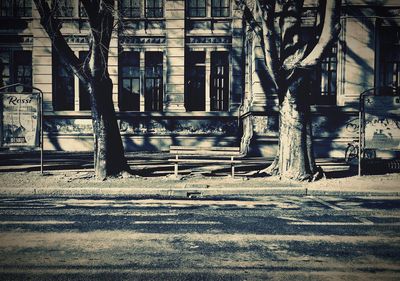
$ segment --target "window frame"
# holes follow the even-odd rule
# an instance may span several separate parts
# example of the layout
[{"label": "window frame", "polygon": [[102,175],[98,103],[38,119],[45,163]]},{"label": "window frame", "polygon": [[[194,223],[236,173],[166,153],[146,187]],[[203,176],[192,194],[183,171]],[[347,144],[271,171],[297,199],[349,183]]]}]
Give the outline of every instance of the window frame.
[{"label": "window frame", "polygon": [[[210,70],[210,111],[229,111],[230,101],[230,56],[228,51],[211,51]],[[222,58],[226,60],[224,64],[219,64],[215,62],[217,58]],[[223,74],[218,73],[219,71],[218,67],[223,67]]]},{"label": "window frame", "polygon": [[[0,0],[0,17],[24,18],[32,18],[32,0],[11,0],[10,4],[12,4],[8,7],[7,7],[2,4],[7,3],[7,0]],[[3,11],[10,12],[8,13],[4,15],[3,16]],[[23,13],[21,15],[20,12],[22,9]],[[18,5],[16,4],[20,4],[21,3],[24,5]],[[29,4],[31,5],[26,5]]]},{"label": "window frame", "polygon": [[[76,9],[75,5],[75,1],[65,0],[59,0],[55,2],[52,2],[50,9],[54,9],[56,18],[74,18],[75,16],[75,9]],[[57,7],[61,2],[62,5],[67,3],[71,5]],[[67,9],[68,10],[68,14],[65,14],[65,10]],[[80,14],[80,11],[78,11],[78,14]],[[60,10],[60,7],[62,9],[64,10]],[[79,7],[77,8],[80,8],[80,6],[78,5]]]},{"label": "window frame", "polygon": [[[68,68],[59,56],[57,52],[53,48],[52,55],[52,103],[54,111],[75,111],[75,96],[76,92],[75,85],[75,76]],[[67,77],[69,81],[61,83],[61,87],[57,86],[59,85],[59,79]],[[60,67],[64,68],[64,70],[67,75],[61,76],[61,71]],[[60,94],[60,90],[58,89],[63,89],[64,94]],[[72,104],[67,104],[71,99],[72,96]],[[62,101],[67,101],[67,103],[63,105]],[[67,85],[67,88],[62,86]],[[70,93],[68,95],[64,93]],[[71,87],[72,91],[69,90]],[[67,84],[71,83],[71,85]]]},{"label": "window frame", "polygon": [[[79,95],[79,111],[84,111],[91,110],[91,104],[90,95],[86,87],[80,79],[78,79],[79,81],[78,89]],[[83,50],[79,51],[79,58],[82,63],[82,68],[84,64],[84,59],[86,59],[89,53],[89,51],[88,51]]]},{"label": "window frame", "polygon": [[[312,99],[311,105],[337,105],[338,87],[338,45],[336,42],[326,54],[324,58],[317,64],[313,71],[311,83],[310,92]],[[325,76],[327,80],[325,83],[324,76]],[[328,66],[325,69],[324,66]]]},{"label": "window frame", "polygon": [[[142,85],[140,71],[141,73],[140,64],[140,51],[124,51],[119,54],[118,71],[119,94],[118,95],[118,103],[120,111],[140,111],[140,102]],[[129,96],[125,98],[124,85],[124,80],[129,80],[130,88],[129,95],[134,95],[132,90],[133,86],[134,79],[139,85],[139,90],[136,97],[132,96],[131,98],[133,103],[131,108],[125,103],[129,100]],[[124,67],[137,68],[137,75],[128,76],[124,77]],[[136,58],[136,64],[126,64],[129,60],[129,55]],[[134,103],[136,98],[137,104]]]},{"label": "window frame", "polygon": [[[206,51],[193,51],[187,50],[185,56],[185,105],[186,111],[190,112],[195,111],[206,111],[207,106],[206,103],[206,95],[207,91],[206,89],[207,85],[206,78],[206,58],[207,54]],[[202,87],[204,91],[203,93],[198,92],[193,90],[197,88],[197,87],[192,88],[190,84],[193,80],[198,83],[199,82],[203,83]],[[194,99],[192,101],[193,95],[196,95]],[[200,78],[204,80],[200,82]],[[196,80],[192,78],[199,78]],[[201,95],[201,97],[198,96]]]},{"label": "window frame", "polygon": [[[155,51],[145,52],[145,59],[144,88],[144,101],[145,111],[150,112],[162,112],[164,104],[164,79],[163,75],[164,67],[164,56],[163,52]],[[155,62],[151,62],[150,57],[152,56],[160,56],[157,59],[153,58],[154,60],[161,59]],[[150,93],[148,90],[148,85],[147,87],[149,81],[152,81],[152,86]]]},{"label": "window frame", "polygon": [[[136,19],[141,18],[142,14],[142,1],[140,0],[122,0],[118,1],[118,6],[119,10],[121,13],[123,18],[131,18]],[[130,5],[129,7],[124,7],[124,3],[125,1],[129,1]],[[138,2],[138,7],[134,7],[132,4],[135,2]],[[129,15],[127,15],[125,14],[125,10],[129,10]],[[138,12],[135,16],[134,12],[131,11],[135,10]]]},{"label": "window frame", "polygon": [[[0,53],[7,53],[9,58],[8,64],[4,64],[5,67],[8,66],[8,76],[6,76],[8,80],[4,85],[11,85],[17,83],[21,83],[26,85],[30,88],[33,84],[33,76],[32,69],[33,71],[32,62],[32,50],[14,49],[0,49]],[[18,71],[18,66],[22,66],[20,65],[25,66],[23,69],[23,73],[26,73],[26,65],[29,69],[29,74],[20,76],[24,78],[23,81],[19,81],[18,76],[19,78]],[[18,60],[22,58],[28,58],[28,62],[17,64]],[[26,77],[28,77],[29,82],[26,84]],[[4,78],[3,74],[0,76]]]},{"label": "window frame", "polygon": [[[395,88],[394,92],[399,91],[400,83],[400,56],[396,50],[396,49],[400,49],[400,27],[388,25],[384,25],[379,27],[379,55],[377,62],[380,64],[376,68],[378,72],[378,77],[379,81],[378,86],[382,88]],[[386,70],[390,67],[392,68],[391,76],[391,79],[388,79],[389,71]],[[398,56],[398,58],[388,58],[388,56],[395,54],[395,52]],[[393,83],[391,85],[385,82],[389,80]],[[392,36],[384,36],[386,33]],[[393,68],[397,68],[394,70],[393,72]],[[395,76],[395,79],[392,78]],[[394,32],[396,35],[394,36]]]},{"label": "window frame", "polygon": [[78,17],[81,18],[88,18],[88,16],[84,7],[81,0],[79,0],[78,3]]},{"label": "window frame", "polygon": [[[338,74],[339,68],[339,42],[334,42],[325,53],[324,57],[314,68],[310,70],[309,75],[310,76],[309,89],[310,105],[315,106],[338,106],[339,80]],[[301,30],[302,42],[315,42],[317,39],[316,29],[312,26],[302,26]],[[323,84],[323,77],[327,78],[327,84]],[[323,70],[323,66],[327,66],[327,68]],[[328,91],[325,91],[326,87]]]},{"label": "window frame", "polygon": [[[232,1],[226,0],[211,0],[211,17],[214,18],[229,18],[231,15],[231,7],[230,2]],[[223,6],[221,5],[225,2],[229,6]],[[224,11],[224,9],[227,13],[226,15],[221,11]],[[219,5],[215,5],[215,3],[219,3]],[[218,13],[215,11],[219,11]]]},{"label": "window frame", "polygon": [[[145,14],[145,18],[152,19],[164,18],[164,1],[162,0],[144,0],[145,2],[144,12]],[[156,1],[160,1],[158,2],[161,6],[159,7],[155,6]],[[161,15],[156,15],[156,10],[161,11]],[[149,15],[149,11],[153,11],[153,15]],[[152,5],[149,5],[149,2],[152,1]]]},{"label": "window frame", "polygon": [[[207,0],[192,0],[195,1],[197,5],[193,6],[190,5],[191,1],[189,0],[187,0],[188,2],[186,10],[187,17],[192,18],[203,18],[207,16]],[[203,1],[204,3],[204,7],[200,6],[199,5],[199,1]],[[202,10],[204,11],[204,15],[200,15],[198,11]],[[196,12],[195,14],[191,14],[193,11],[194,9]]]}]

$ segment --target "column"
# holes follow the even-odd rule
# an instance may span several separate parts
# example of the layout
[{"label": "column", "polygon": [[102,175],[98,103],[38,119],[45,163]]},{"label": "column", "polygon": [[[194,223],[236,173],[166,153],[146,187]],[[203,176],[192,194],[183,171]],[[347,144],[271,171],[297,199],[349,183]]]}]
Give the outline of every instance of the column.
[{"label": "column", "polygon": [[33,47],[32,50],[32,84],[43,91],[43,101],[44,111],[53,111],[52,100],[52,50],[51,41],[45,31],[42,27],[40,23],[40,17],[35,5],[33,5],[32,12],[33,19],[32,22]]},{"label": "column", "polygon": [[140,112],[144,112],[145,110],[145,68],[145,52],[143,48],[140,52],[140,60],[139,64],[140,70]]},{"label": "column", "polygon": [[184,64],[185,42],[185,0],[165,0],[166,38],[166,83],[166,97],[164,107],[164,111],[177,112],[185,112],[184,99]]},{"label": "column", "polygon": [[205,66],[206,67],[205,74],[205,96],[206,112],[210,112],[211,110],[211,99],[210,95],[211,77],[211,53],[210,49],[206,49]]}]

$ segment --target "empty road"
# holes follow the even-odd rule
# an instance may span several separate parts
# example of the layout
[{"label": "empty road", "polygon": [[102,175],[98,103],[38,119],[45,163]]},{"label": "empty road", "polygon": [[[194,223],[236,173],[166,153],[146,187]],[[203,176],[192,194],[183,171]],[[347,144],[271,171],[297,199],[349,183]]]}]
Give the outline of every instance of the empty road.
[{"label": "empty road", "polygon": [[270,196],[265,197],[169,199],[102,198],[43,198],[37,197],[15,198],[0,198],[0,280],[267,280],[400,280],[400,197],[328,197],[298,196]]}]

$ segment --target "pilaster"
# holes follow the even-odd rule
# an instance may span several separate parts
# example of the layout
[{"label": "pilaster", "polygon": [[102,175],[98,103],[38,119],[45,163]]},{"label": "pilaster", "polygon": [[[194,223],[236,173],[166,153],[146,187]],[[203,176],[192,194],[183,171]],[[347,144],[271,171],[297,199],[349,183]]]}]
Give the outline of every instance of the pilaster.
[{"label": "pilaster", "polygon": [[166,65],[167,71],[166,76],[166,97],[164,107],[165,111],[181,112],[185,111],[184,102],[184,64],[185,42],[185,0],[165,0],[166,40]]}]

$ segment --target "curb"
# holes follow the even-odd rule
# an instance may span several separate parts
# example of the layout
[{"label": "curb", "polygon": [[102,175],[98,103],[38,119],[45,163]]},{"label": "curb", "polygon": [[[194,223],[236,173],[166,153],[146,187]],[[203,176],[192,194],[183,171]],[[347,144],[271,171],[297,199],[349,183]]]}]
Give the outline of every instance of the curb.
[{"label": "curb", "polygon": [[178,188],[150,189],[128,188],[39,188],[0,188],[0,196],[5,197],[43,196],[55,196],[62,197],[69,196],[120,197],[128,196],[133,197],[191,198],[235,196],[265,196],[272,195],[315,196],[400,196],[400,192],[388,191],[344,191],[332,190],[332,191],[294,187],[288,187],[284,188],[281,187],[277,188],[237,188],[233,189],[215,188]]}]

